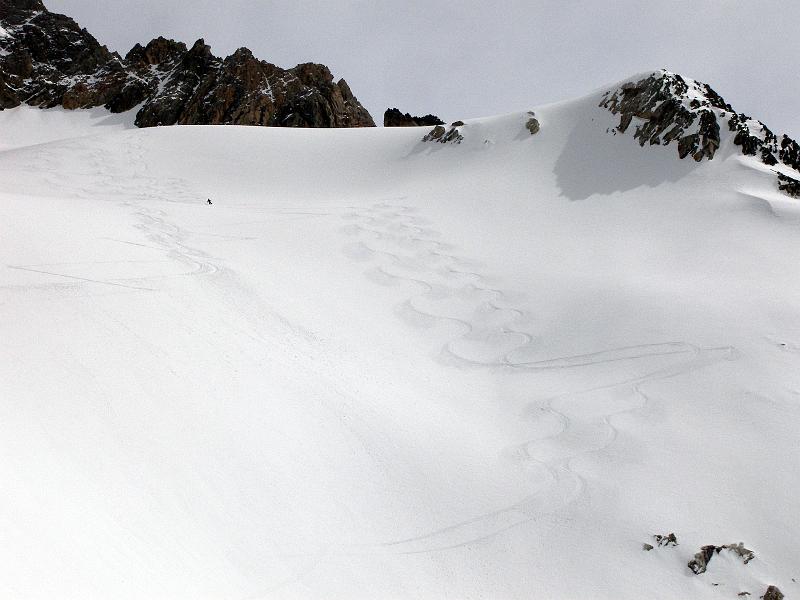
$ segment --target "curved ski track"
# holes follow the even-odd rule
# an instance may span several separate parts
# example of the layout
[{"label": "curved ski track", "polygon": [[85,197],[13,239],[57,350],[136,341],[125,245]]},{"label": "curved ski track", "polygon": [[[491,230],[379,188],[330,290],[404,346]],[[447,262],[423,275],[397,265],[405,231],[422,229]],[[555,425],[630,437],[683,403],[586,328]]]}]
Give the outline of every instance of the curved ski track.
[{"label": "curved ski track", "polygon": [[[527,467],[539,490],[511,505],[440,529],[384,543],[384,549],[409,554],[447,550],[487,541],[521,525],[548,515],[553,517],[584,495],[587,485],[583,477],[570,466],[573,460],[585,454],[602,452],[617,440],[618,432],[611,420],[616,416],[644,408],[651,399],[641,388],[651,382],[674,377],[720,361],[736,359],[736,351],[733,347],[703,348],[677,341],[630,346],[578,355],[528,361],[536,350],[535,317],[513,300],[519,296],[495,287],[468,261],[453,253],[453,247],[440,240],[440,234],[428,226],[412,206],[378,203],[365,209],[356,207],[342,216],[348,223],[341,228],[342,233],[358,240],[345,245],[343,251],[354,261],[370,263],[365,275],[376,283],[389,286],[401,281],[421,288],[400,303],[395,312],[411,326],[424,327],[443,321],[455,324],[462,332],[444,342],[438,353],[438,361],[461,368],[484,368],[533,375],[540,371],[586,368],[609,363],[662,359],[672,364],[658,368],[652,365],[640,375],[591,388],[530,402],[522,418],[533,420],[536,437],[506,449],[505,456]],[[592,408],[590,414],[582,415],[586,407]],[[614,398],[602,397],[613,390]]]},{"label": "curved ski track", "polygon": [[[391,285],[404,282],[420,289],[397,304],[396,315],[411,326],[426,328],[445,321],[460,329],[440,346],[437,359],[447,366],[474,369],[493,369],[532,376],[548,370],[580,369],[604,364],[658,358],[673,361],[667,366],[646,370],[640,375],[591,388],[528,402],[522,418],[532,421],[533,438],[506,448],[503,457],[516,462],[537,487],[535,492],[507,506],[435,530],[366,546],[331,549],[329,553],[358,554],[380,550],[390,553],[412,554],[442,551],[485,542],[532,521],[548,516],[553,517],[585,495],[587,481],[570,466],[573,460],[588,453],[600,453],[614,443],[618,435],[612,418],[643,408],[651,400],[641,387],[649,383],[686,373],[723,360],[735,359],[737,351],[733,347],[701,348],[682,341],[659,342],[576,355],[530,360],[536,349],[535,317],[516,301],[520,296],[496,287],[471,262],[456,255],[452,246],[440,240],[441,235],[416,214],[415,207],[381,202],[368,207],[336,207],[329,213],[307,213],[346,220],[340,232],[354,239],[342,249],[352,261],[370,264],[365,275],[376,284]],[[112,178],[107,165],[110,158],[99,147],[84,158],[98,177],[98,187],[77,187],[70,191],[82,197],[106,197],[132,210],[139,220],[138,226],[155,248],[190,268],[183,274],[108,279],[97,283],[141,282],[172,277],[212,275],[223,269],[209,254],[186,245],[189,232],[168,221],[166,212],[146,205],[153,201],[196,204],[205,197],[192,191],[189,181],[177,178],[161,179],[147,173],[146,151],[137,135],[127,136],[128,162],[116,166],[121,174],[130,171],[129,179]],[[69,191],[69,182],[51,180],[53,186]],[[595,414],[582,415],[588,396]],[[603,399],[603,392],[615,390],[615,397]],[[146,246],[129,240],[112,239],[120,243]]]}]

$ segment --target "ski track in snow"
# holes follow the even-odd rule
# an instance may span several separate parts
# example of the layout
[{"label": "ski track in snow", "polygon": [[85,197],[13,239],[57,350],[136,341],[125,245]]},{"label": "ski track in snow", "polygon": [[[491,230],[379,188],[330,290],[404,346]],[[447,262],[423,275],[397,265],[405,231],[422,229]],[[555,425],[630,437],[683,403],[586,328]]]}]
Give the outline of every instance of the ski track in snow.
[{"label": "ski track in snow", "polygon": [[[735,360],[738,353],[733,347],[703,348],[677,341],[621,347],[603,351],[538,360],[525,360],[536,351],[535,317],[510,299],[517,296],[491,285],[488,278],[473,267],[471,262],[454,254],[454,247],[440,240],[441,235],[417,215],[415,207],[381,202],[365,209],[354,207],[341,217],[348,222],[340,232],[359,241],[346,244],[342,250],[351,260],[371,264],[364,274],[376,284],[389,285],[406,282],[422,289],[397,305],[396,314],[412,327],[429,327],[443,320],[457,325],[462,332],[444,342],[437,357],[442,364],[462,368],[486,368],[535,376],[538,371],[575,369],[645,359],[665,359],[675,364],[647,370],[642,375],[529,403],[525,416],[534,418],[537,436],[506,449],[506,457],[530,466],[540,490],[511,505],[452,525],[406,538],[382,543],[385,549],[404,554],[443,551],[485,542],[524,524],[548,515],[554,516],[586,494],[586,480],[570,466],[573,460],[588,453],[599,453],[610,447],[620,434],[612,422],[615,416],[643,409],[652,400],[642,388],[649,383],[674,377],[726,360]],[[601,413],[587,420],[569,410],[581,404],[581,398],[592,395],[592,409]],[[616,393],[602,406],[602,393],[610,391]]]},{"label": "ski track in snow", "polygon": [[[105,166],[109,158],[99,150],[95,150],[89,158],[98,175],[102,187],[121,197],[121,204],[134,212],[140,222],[137,227],[152,242],[150,246],[124,240],[112,240],[121,243],[137,245],[165,251],[168,257],[186,265],[190,270],[180,276],[212,275],[221,269],[207,253],[187,245],[186,241],[190,232],[167,220],[167,212],[148,206],[154,202],[195,203],[201,194],[194,192],[187,180],[176,178],[161,179],[150,175],[147,170],[146,152],[139,136],[129,136],[127,148],[128,153],[127,164],[133,166],[133,172],[129,178],[121,180],[105,175],[106,171],[115,172]],[[97,196],[98,190],[84,188],[80,191],[88,197]],[[149,276],[145,279],[160,279],[176,277],[176,275]]]},{"label": "ski track in snow", "polygon": [[[680,359],[676,365],[598,387],[531,402],[523,418],[533,421],[531,440],[506,448],[505,457],[520,464],[534,481],[536,492],[510,505],[439,529],[362,547],[330,549],[329,553],[344,555],[381,551],[403,554],[416,554],[450,550],[488,541],[533,520],[555,515],[585,495],[587,485],[583,477],[571,467],[572,460],[587,453],[599,453],[614,443],[618,433],[612,422],[614,416],[644,408],[650,399],[641,387],[652,381],[672,377],[736,355],[732,348],[702,349],[683,342],[663,342],[539,360],[526,359],[536,353],[535,317],[512,300],[517,296],[492,285],[472,262],[456,255],[453,248],[409,206],[381,202],[369,207],[347,207],[346,211],[320,212],[289,208],[278,210],[279,214],[341,218],[347,222],[340,232],[359,241],[348,243],[343,250],[352,261],[370,263],[365,275],[376,284],[392,286],[404,282],[422,289],[399,302],[395,314],[411,327],[432,327],[438,322],[450,322],[462,331],[443,342],[436,359],[447,367],[495,369],[532,376],[541,371],[570,369],[655,358]],[[109,196],[134,213],[150,245],[116,238],[109,241],[161,250],[171,259],[186,265],[189,270],[180,276],[214,275],[222,268],[206,253],[185,243],[190,233],[167,219],[167,212],[152,207],[155,202],[195,203],[203,195],[191,190],[190,182],[178,179],[161,180],[148,174],[145,152],[138,137],[131,136],[128,147],[131,178],[121,180],[105,175],[108,158],[99,148],[87,158],[101,186],[74,190],[81,197]],[[618,392],[606,411],[588,420],[569,412],[582,398],[592,393],[595,407],[599,401],[596,396],[607,389]],[[159,275],[140,278],[117,278],[101,281],[47,271],[53,275],[152,292],[145,282],[177,275]],[[619,406],[620,390],[627,399]]]},{"label": "ski track in snow", "polygon": [[[83,345],[110,340],[112,362],[82,349],[67,360],[28,340],[24,325],[12,330],[8,373],[20,364],[31,379],[50,360],[67,393],[84,394],[87,416],[130,347],[133,358],[149,356],[121,385],[130,396],[119,415],[158,420],[161,376],[168,434],[192,419],[181,446],[221,454],[219,462],[186,462],[187,487],[178,455],[174,480],[155,461],[173,440],[145,456],[112,437],[110,470],[95,477],[111,491],[148,492],[149,476],[169,487],[162,494],[185,504],[119,520],[123,538],[106,539],[104,520],[118,516],[104,497],[84,545],[47,549],[47,579],[34,569],[41,552],[23,547],[8,551],[29,572],[16,579],[35,590],[40,576],[53,589],[62,584],[53,566],[75,564],[89,583],[108,547],[117,566],[97,578],[112,597],[129,570],[151,591],[166,582],[204,590],[229,588],[237,598],[384,596],[392,590],[408,597],[633,597],[653,581],[653,596],[715,597],[738,582],[734,579],[687,577],[685,565],[700,543],[743,540],[759,553],[740,580],[754,594],[773,564],[790,563],[797,544],[782,532],[792,513],[791,480],[792,453],[798,384],[793,372],[800,348],[790,266],[798,264],[789,233],[741,208],[741,199],[714,179],[737,173],[718,161],[709,177],[586,202],[548,205],[558,195],[542,165],[523,155],[524,173],[507,179],[513,194],[530,194],[530,206],[510,202],[507,213],[464,215],[464,226],[445,217],[495,191],[478,180],[515,174],[488,151],[483,167],[432,183],[403,177],[455,165],[465,157],[428,156],[429,163],[388,163],[399,179],[379,187],[330,158],[347,140],[317,149],[299,138],[273,152],[254,129],[176,130],[185,140],[143,131],[44,145],[10,157],[5,170],[23,228],[26,194],[51,228],[66,214],[62,253],[42,235],[9,260],[9,296],[34,290],[40,311],[60,302],[52,322]],[[66,480],[40,486],[42,507],[70,528],[85,522],[53,493],[65,489],[68,502],[94,498],[92,490],[70,488]],[[196,385],[201,395],[228,394],[230,398],[199,398],[208,414],[185,414],[167,386]],[[19,436],[18,468],[38,460],[45,475],[54,449],[29,450],[25,431],[11,420],[7,430]],[[647,534],[676,530],[685,550],[641,552]],[[188,561],[209,573],[205,581],[155,560],[189,549]],[[322,193],[315,181],[308,191],[304,158],[309,147],[322,180],[344,179]],[[143,394],[153,413],[139,413],[134,395],[154,365],[165,370]],[[552,223],[574,225],[565,235],[592,233],[585,248],[550,232]],[[182,152],[212,144],[208,162],[182,166]],[[18,493],[26,527],[48,515]],[[24,419],[74,413],[70,407],[33,406]],[[286,371],[286,389],[269,381],[260,363]],[[319,290],[341,290],[333,311],[319,305]],[[102,413],[96,422],[68,424],[66,431],[100,432]],[[359,165],[367,155],[354,142],[343,164]],[[288,147],[287,174],[272,190],[264,184],[281,170]],[[175,319],[180,335],[168,340],[157,328]],[[222,180],[213,170],[222,157],[235,167]],[[526,272],[544,274],[541,283],[512,272],[517,261]],[[229,441],[242,456],[241,466],[224,457]],[[602,293],[586,314],[577,314],[595,288]],[[364,335],[352,326],[360,316],[376,327]],[[635,576],[621,583],[614,568],[625,564]],[[217,384],[251,358],[231,385]],[[287,407],[262,401],[274,388]],[[151,443],[133,424],[129,441]],[[447,204],[427,213],[430,202],[449,194]],[[10,531],[23,541],[28,532],[8,521]],[[144,524],[134,545],[123,536]],[[211,409],[227,419],[216,432]],[[271,468],[284,487],[270,490]],[[139,565],[125,556],[144,547]],[[94,450],[86,441],[75,461]],[[549,144],[547,128],[533,143]],[[275,270],[261,258],[274,251]],[[221,200],[206,208],[206,192]],[[542,244],[526,249],[527,234]]]},{"label": "ski track in snow", "polygon": [[[139,136],[128,136],[124,164],[114,152],[104,153],[102,147],[95,147],[88,152],[78,146],[68,148],[81,157],[81,165],[86,165],[92,177],[87,179],[84,173],[80,184],[74,186],[70,180],[60,180],[53,175],[63,168],[51,150],[44,147],[37,153],[36,163],[42,165],[41,174],[43,180],[62,193],[86,199],[106,198],[133,212],[139,220],[138,228],[152,244],[144,244],[127,240],[104,237],[99,239],[165,252],[167,260],[176,260],[190,269],[184,274],[154,275],[142,277],[114,277],[102,279],[93,277],[88,273],[82,276],[58,271],[57,267],[65,263],[33,265],[6,265],[8,268],[45,274],[71,280],[77,285],[88,283],[112,286],[143,292],[158,291],[147,282],[174,277],[215,274],[220,268],[205,252],[188,246],[185,242],[190,232],[166,220],[167,212],[149,206],[155,201],[163,202],[194,203],[201,195],[193,193],[187,180],[175,178],[160,179],[147,173],[146,152]],[[130,261],[93,261],[85,264],[86,268],[98,264],[121,263]],[[124,173],[128,171],[129,177],[112,177],[109,173]],[[121,161],[110,169],[108,164],[116,159]],[[87,186],[88,180],[97,184]]]},{"label": "ski track in snow", "polygon": [[[276,210],[280,214],[343,219],[342,234],[355,239],[342,248],[350,260],[370,265],[364,275],[376,284],[391,286],[405,283],[420,288],[397,304],[396,315],[410,326],[426,328],[446,321],[461,330],[444,341],[435,358],[446,367],[502,370],[505,374],[534,376],[544,371],[573,369],[662,358],[675,363],[596,387],[529,402],[522,418],[532,421],[532,438],[506,448],[504,457],[519,464],[533,480],[537,491],[509,505],[441,528],[375,544],[337,548],[313,557],[316,565],[328,555],[356,555],[379,551],[402,554],[440,552],[486,542],[529,522],[549,516],[554,517],[586,494],[587,482],[571,465],[573,460],[588,453],[600,453],[612,445],[619,434],[612,422],[613,417],[644,408],[651,400],[642,387],[654,381],[673,377],[722,361],[737,357],[733,347],[700,348],[681,341],[659,342],[568,356],[532,360],[537,350],[536,317],[514,300],[518,295],[494,286],[472,261],[463,258],[410,206],[381,202],[365,208],[353,206],[320,213],[299,207]],[[209,254],[187,245],[188,231],[169,221],[165,211],[152,207],[156,202],[195,203],[204,195],[192,190],[189,182],[178,178],[160,179],[148,174],[145,151],[137,135],[127,139],[129,179],[118,179],[104,174],[122,169],[107,169],[108,157],[98,147],[86,158],[100,186],[75,188],[74,193],[85,198],[107,197],[133,212],[139,221],[137,228],[144,233],[150,244],[106,237],[110,241],[160,250],[189,269],[183,274],[97,280],[46,271],[51,274],[84,281],[154,292],[145,282],[173,277],[213,275],[223,269]],[[594,416],[585,417],[575,410],[591,394]],[[602,406],[602,393],[612,390],[616,393]],[[34,270],[23,265],[12,268]]]}]

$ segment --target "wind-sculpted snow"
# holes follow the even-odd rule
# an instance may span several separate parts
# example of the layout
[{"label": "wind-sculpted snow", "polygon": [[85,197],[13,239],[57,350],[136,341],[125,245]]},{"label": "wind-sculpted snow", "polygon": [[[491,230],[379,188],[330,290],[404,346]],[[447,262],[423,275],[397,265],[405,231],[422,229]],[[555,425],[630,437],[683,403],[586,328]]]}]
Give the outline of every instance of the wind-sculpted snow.
[{"label": "wind-sculpted snow", "polygon": [[[535,109],[536,127],[529,112],[459,123],[460,144],[425,143],[418,128],[311,130],[240,127],[168,127],[119,131],[34,144],[49,139],[14,125],[13,148],[0,152],[0,313],[0,476],[6,484],[0,497],[0,598],[336,598],[725,598],[775,587],[791,598],[799,547],[793,527],[797,501],[797,425],[800,421],[800,296],[797,203],[776,190],[770,168],[721,144],[713,161],[676,161],[672,148],[641,149],[626,136],[606,134],[617,119],[593,97]],[[747,564],[735,552],[718,552],[697,576],[688,567],[699,548],[736,540],[755,555]],[[28,112],[10,112],[2,123],[32,123]],[[657,532],[675,532],[679,543],[655,544]],[[60,130],[59,138],[79,130],[73,121]]]}]

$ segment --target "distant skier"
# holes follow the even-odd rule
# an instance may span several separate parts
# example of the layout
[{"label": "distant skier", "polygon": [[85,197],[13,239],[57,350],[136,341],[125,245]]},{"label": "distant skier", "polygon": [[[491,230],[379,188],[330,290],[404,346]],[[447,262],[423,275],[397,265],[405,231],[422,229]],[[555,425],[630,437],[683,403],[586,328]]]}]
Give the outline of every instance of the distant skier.
[{"label": "distant skier", "polygon": [[212,205],[212,200],[211,202],[210,198],[207,199],[207,204],[210,205]]}]

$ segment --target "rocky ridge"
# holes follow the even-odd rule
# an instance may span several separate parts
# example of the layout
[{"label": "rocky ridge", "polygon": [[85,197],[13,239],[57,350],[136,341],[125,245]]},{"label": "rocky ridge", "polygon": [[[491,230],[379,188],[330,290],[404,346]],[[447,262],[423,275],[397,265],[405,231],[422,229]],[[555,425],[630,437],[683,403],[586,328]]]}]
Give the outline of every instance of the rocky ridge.
[{"label": "rocky ridge", "polygon": [[435,115],[429,114],[422,116],[413,116],[408,113],[403,113],[397,108],[386,109],[384,116],[384,127],[406,127],[429,126],[443,125],[446,123]]},{"label": "rocky ridge", "polygon": [[[607,91],[599,105],[620,116],[620,121],[613,131],[625,134],[634,125],[634,138],[642,145],[667,145],[676,141],[680,159],[690,156],[696,161],[712,160],[723,141],[730,138],[742,154],[759,158],[762,163],[771,167],[780,165],[795,172],[800,176],[800,144],[785,135],[778,137],[763,123],[735,110],[708,85],[661,69],[641,79],[622,84],[619,88]],[[800,181],[784,172],[774,169],[779,179],[779,190],[800,198]]]},{"label": "rocky ridge", "polygon": [[304,127],[358,127],[375,125],[371,116],[355,97],[344,79],[335,82],[329,69],[322,64],[306,63],[286,70],[254,57],[250,50],[242,47],[226,59],[216,57],[201,38],[188,48],[185,44],[160,37],[143,46],[138,44],[123,57],[110,51],[69,17],[49,12],[40,0],[0,0],[0,110],[25,104],[46,108],[61,106],[70,109],[104,106],[112,112],[123,112],[139,106],[135,124],[140,127],[179,124],[226,124]]}]

